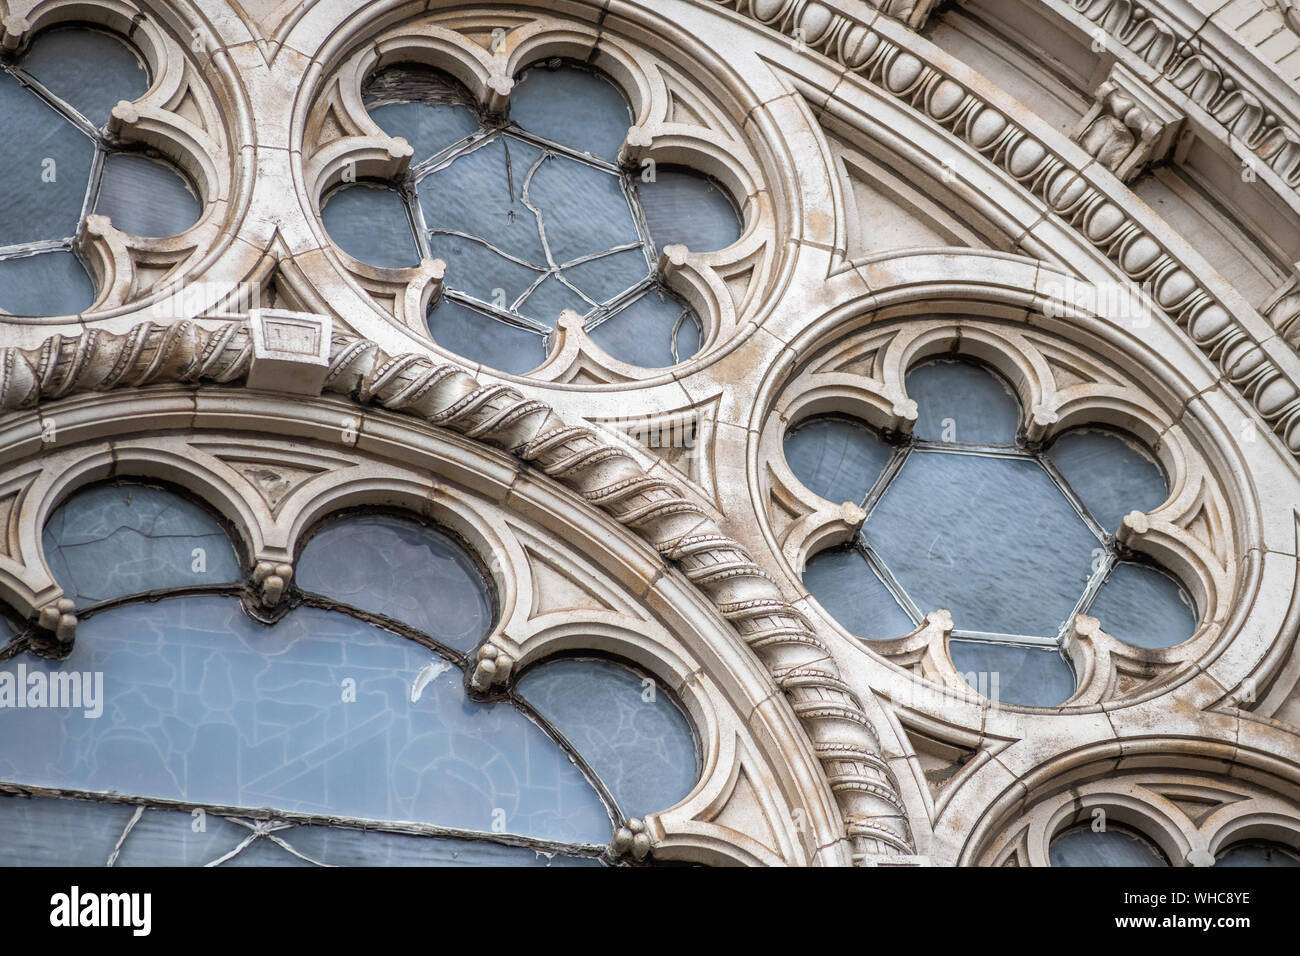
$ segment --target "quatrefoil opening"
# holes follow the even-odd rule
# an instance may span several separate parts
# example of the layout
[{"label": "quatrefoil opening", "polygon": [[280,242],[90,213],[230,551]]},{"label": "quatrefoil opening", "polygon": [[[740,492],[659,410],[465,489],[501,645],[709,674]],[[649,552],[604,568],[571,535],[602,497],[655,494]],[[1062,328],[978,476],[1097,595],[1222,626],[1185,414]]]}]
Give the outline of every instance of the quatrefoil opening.
[{"label": "quatrefoil opening", "polygon": [[[1164,648],[1186,641],[1196,630],[1197,616],[1189,595],[1169,574],[1120,545],[1115,535],[1126,513],[1151,511],[1166,502],[1169,488],[1160,467],[1145,449],[1113,431],[1081,427],[1061,435],[1044,451],[1027,447],[1021,437],[1021,407],[1013,390],[992,372],[971,363],[940,359],[917,367],[907,376],[906,389],[919,411],[912,435],[884,437],[857,419],[821,416],[801,423],[785,436],[785,455],[792,472],[813,493],[832,501],[860,504],[868,516],[848,545],[812,555],[802,577],[809,592],[847,630],[865,640],[893,639],[920,626],[928,612],[946,608],[955,624],[948,645],[953,664],[962,675],[995,675],[1001,701],[1034,706],[1057,706],[1075,693],[1076,679],[1060,648],[1077,614],[1096,616],[1107,633],[1138,648]],[[991,681],[980,677],[980,690],[986,694]]]},{"label": "quatrefoil opening", "polygon": [[113,110],[120,101],[133,101],[143,96],[152,82],[144,59],[126,40],[97,28],[77,25],[55,27],[38,35],[19,57],[0,61],[0,113],[6,120],[5,136],[0,139],[0,164],[7,172],[0,190],[0,310],[20,316],[75,315],[94,304],[95,285],[78,254],[86,230],[105,229],[109,223],[88,221],[91,215],[106,217],[113,228],[138,237],[164,237],[179,234],[197,222],[202,208],[195,189],[176,167],[153,151],[126,147],[109,129]]},{"label": "quatrefoil opening", "polygon": [[407,64],[390,67],[371,77],[362,93],[371,117],[386,133],[405,139],[413,151],[408,170],[398,182],[346,182],[325,197],[321,216],[333,241],[348,254],[372,266],[401,268],[433,256],[447,263],[443,294],[427,316],[434,342],[468,359],[508,373],[523,374],[541,365],[555,340],[558,318],[568,309],[579,315],[586,335],[614,359],[644,368],[672,367],[696,353],[707,337],[697,312],[667,288],[659,269],[660,255],[669,244],[704,253],[730,246],[740,235],[740,218],[730,197],[710,178],[683,168],[647,164],[631,169],[619,166],[619,153],[633,120],[626,98],[610,80],[580,65],[553,61],[524,70],[511,92],[506,115],[488,115],[460,82],[427,67]]}]

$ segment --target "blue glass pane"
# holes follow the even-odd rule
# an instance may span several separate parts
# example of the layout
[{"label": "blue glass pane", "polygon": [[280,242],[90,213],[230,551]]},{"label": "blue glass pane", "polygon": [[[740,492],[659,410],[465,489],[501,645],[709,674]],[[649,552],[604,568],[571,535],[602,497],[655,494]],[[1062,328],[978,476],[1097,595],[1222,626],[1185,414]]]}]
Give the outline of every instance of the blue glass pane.
[{"label": "blue glass pane", "polygon": [[740,237],[741,223],[728,197],[714,181],[700,174],[681,169],[658,168],[652,183],[635,182],[651,236],[658,251],[671,244],[684,244],[692,252],[709,252],[727,248]]},{"label": "blue glass pane", "polygon": [[197,221],[201,212],[200,202],[186,181],[168,164],[137,155],[112,153],[106,160],[96,205],[95,212],[109,217],[115,227],[123,232],[146,237],[170,237],[185,231]]},{"label": "blue glass pane", "polygon": [[543,268],[547,265],[535,214],[524,202],[523,191],[527,177],[542,155],[535,147],[509,137],[498,137],[456,158],[448,165],[420,180],[418,190],[426,227],[436,232],[453,232],[482,239],[505,254]]},{"label": "blue glass pane", "polygon": [[434,340],[443,347],[467,359],[508,373],[523,374],[540,365],[545,357],[544,340],[540,334],[511,325],[470,308],[445,296],[429,314],[428,325]]},{"label": "blue glass pane", "polygon": [[317,826],[299,826],[276,834],[300,853],[322,863],[335,866],[398,866],[545,867],[601,866],[599,859],[560,854],[478,840],[420,837],[389,833]]},{"label": "blue glass pane", "polygon": [[483,578],[470,556],[452,538],[414,522],[387,515],[358,515],[332,523],[313,536],[299,558],[296,575],[300,587],[363,610],[381,614],[400,621],[463,652],[474,648],[493,622],[493,608]]},{"label": "blue glass pane", "polygon": [[1111,433],[1093,430],[1080,430],[1061,435],[1047,452],[1047,456],[1101,527],[1112,533],[1118,529],[1124,516],[1131,511],[1148,512],[1163,504],[1168,494],[1168,486],[1154,459],[1134,444]]},{"label": "blue glass pane", "polygon": [[540,270],[519,264],[499,254],[482,242],[454,235],[432,233],[429,237],[430,255],[446,262],[445,286],[463,292],[483,302],[507,310],[536,283],[544,273]]},{"label": "blue glass pane", "polygon": [[552,274],[546,278],[528,296],[518,308],[519,313],[530,317],[548,327],[554,327],[561,313],[567,309],[575,312],[580,316],[584,315],[594,307],[592,303],[585,301],[579,293]]},{"label": "blue glass pane", "polygon": [[1197,623],[1189,595],[1170,576],[1150,567],[1124,562],[1114,567],[1087,612],[1100,621],[1103,630],[1132,645],[1147,648],[1169,647],[1183,642],[1194,634]]},{"label": "blue glass pane", "polygon": [[957,629],[1055,637],[1083,593],[1092,572],[1093,551],[1100,543],[1040,465],[1030,460],[914,450],[865,524],[866,537],[923,613],[942,607],[951,611]]},{"label": "blue glass pane", "polygon": [[1093,831],[1090,825],[1084,824],[1064,831],[1053,839],[1049,848],[1049,858],[1053,867],[1164,867],[1169,865],[1162,853],[1147,839],[1125,828],[1112,826],[1102,831]]},{"label": "blue glass pane", "polygon": [[851,549],[836,549],[821,552],[808,560],[803,576],[803,583],[810,593],[843,628],[862,639],[893,639],[911,632],[916,626],[858,551]]},{"label": "blue glass pane", "polygon": [[611,833],[608,815],[593,789],[559,747],[509,702],[477,703],[467,700],[460,671],[425,647],[339,613],[302,606],[270,629],[249,619],[236,598],[202,596],[115,608],[81,621],[75,647],[67,661],[25,660],[28,672],[101,672],[101,717],[88,720],[82,708],[0,708],[0,779],[44,786],[122,792],[201,803],[431,823],[461,829],[506,832],[571,842],[604,843]]},{"label": "blue glass pane", "polygon": [[527,199],[540,211],[548,245],[555,263],[560,264],[641,240],[619,175],[557,154],[541,164],[527,184]]},{"label": "blue glass pane", "polygon": [[528,132],[614,162],[632,121],[631,112],[621,92],[608,80],[589,71],[568,67],[557,69],[534,67],[521,74],[510,96],[510,118]]},{"label": "blue glass pane", "polygon": [[698,778],[695,739],[691,725],[662,685],[614,662],[603,660],[555,660],[528,671],[517,683],[517,692],[569,741],[608,788],[625,817],[639,817],[671,807],[688,795]]},{"label": "blue glass pane", "polygon": [[1017,398],[1001,380],[979,366],[964,362],[941,360],[916,367],[906,377],[906,392],[918,405],[918,418],[913,431],[916,437],[929,440],[981,444],[1014,445],[1021,415]]},{"label": "blue glass pane", "polygon": [[95,803],[67,800],[2,796],[0,800],[0,867],[104,866],[136,808],[122,804]]},{"label": "blue glass pane", "polygon": [[6,171],[0,190],[0,246],[43,240],[68,239],[77,233],[86,195],[95,147],[93,140],[4,71],[0,69],[0,115],[4,121],[6,134],[0,137],[0,167]]},{"label": "blue glass pane", "polygon": [[992,642],[949,639],[949,652],[955,667],[971,687],[993,701],[1028,706],[1051,707],[1065,702],[1075,692],[1075,679],[1071,668],[1055,648],[1026,646]]},{"label": "blue glass pane", "polygon": [[[671,294],[652,287],[616,313],[588,330],[589,337],[609,354],[625,362],[647,368],[660,368],[674,365],[691,357],[699,348],[699,330],[692,310]],[[674,341],[677,347],[675,356],[673,350]]]},{"label": "blue glass pane", "polygon": [[173,492],[140,484],[117,483],[94,486],[79,492],[53,512],[43,533],[43,551],[48,566],[68,597],[82,607],[121,596],[174,587],[227,584],[240,578],[240,565],[226,532],[207,511]]},{"label": "blue glass pane", "polygon": [[479,121],[471,110],[460,104],[435,104],[419,102],[403,102],[369,107],[369,113],[378,126],[390,135],[404,138],[413,147],[412,166],[469,137],[480,129]]},{"label": "blue glass pane", "polygon": [[365,184],[357,184],[336,190],[327,196],[321,211],[322,221],[332,240],[354,258],[373,266],[385,268],[401,268],[417,265],[420,258],[411,229],[405,204],[399,194],[390,188]]},{"label": "blue glass pane", "polygon": [[849,501],[860,504],[892,456],[894,449],[864,425],[839,419],[819,418],[803,423],[786,435],[783,451],[790,469],[808,490],[835,503]]},{"label": "blue glass pane", "polygon": [[564,272],[566,279],[598,303],[606,303],[646,279],[650,273],[643,249],[638,248],[608,255],[566,268]]},{"label": "blue glass pane", "polygon": [[1300,857],[1294,849],[1277,844],[1258,841],[1250,841],[1233,846],[1221,852],[1218,856],[1215,865],[1223,867],[1300,867]]},{"label": "blue glass pane", "polygon": [[56,250],[32,255],[0,259],[0,308],[13,315],[34,316],[74,315],[90,307],[94,301],[95,293],[90,278],[80,260],[72,252]]},{"label": "blue glass pane", "polygon": [[96,126],[104,126],[113,108],[119,100],[134,101],[146,92],[150,83],[144,60],[118,37],[94,30],[71,28],[53,30],[39,35],[19,65],[56,95],[69,103]]}]

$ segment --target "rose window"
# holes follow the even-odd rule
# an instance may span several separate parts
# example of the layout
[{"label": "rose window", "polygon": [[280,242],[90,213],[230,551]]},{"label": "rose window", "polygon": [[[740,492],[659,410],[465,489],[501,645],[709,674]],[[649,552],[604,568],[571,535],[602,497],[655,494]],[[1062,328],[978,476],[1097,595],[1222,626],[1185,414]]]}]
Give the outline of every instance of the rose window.
[{"label": "rose window", "polygon": [[691,357],[704,343],[705,328],[699,315],[666,287],[656,269],[660,254],[667,245],[682,244],[699,253],[724,248],[739,238],[740,222],[731,200],[711,179],[682,168],[648,165],[632,170],[620,168],[617,158],[633,118],[623,94],[608,80],[589,70],[555,62],[525,70],[512,91],[507,115],[486,115],[464,87],[448,76],[423,67],[401,66],[381,71],[366,84],[364,99],[374,121],[387,133],[405,138],[414,151],[407,174],[399,181],[345,183],[326,197],[321,216],[333,240],[347,253],[375,267],[406,267],[433,256],[447,263],[443,295],[427,317],[434,341],[468,359],[511,373],[525,373],[543,363],[562,311],[579,314],[588,337],[614,358],[643,367],[668,367]]},{"label": "rose window", "polygon": [[1171,576],[1121,545],[1115,535],[1126,513],[1158,508],[1169,495],[1164,475],[1147,452],[1114,432],[1082,428],[1061,435],[1045,450],[1027,447],[1018,436],[1021,409],[1010,387],[980,366],[941,360],[915,368],[907,378],[907,393],[918,405],[918,417],[911,437],[883,436],[857,420],[821,416],[802,423],[785,437],[785,454],[792,472],[813,492],[831,501],[860,503],[868,517],[849,544],[810,557],[802,578],[811,595],[846,629],[865,640],[897,638],[921,625],[927,612],[947,608],[954,624],[948,647],[955,668],[983,692],[1007,702],[1036,706],[1058,706],[1075,692],[1075,675],[1059,648],[1076,615],[1090,614],[1114,637],[1141,648],[1169,647],[1192,637],[1198,620],[1189,595]]},{"label": "rose window", "polygon": [[0,310],[19,315],[75,314],[93,305],[95,288],[76,251],[88,214],[106,215],[116,229],[138,236],[165,237],[181,233],[199,220],[200,206],[196,191],[171,163],[148,150],[125,149],[109,126],[112,109],[119,101],[139,99],[150,86],[151,79],[141,56],[121,38],[93,28],[60,27],[41,34],[20,58],[0,63],[0,114],[5,120],[5,134],[0,140],[0,164],[8,172],[0,189]]}]

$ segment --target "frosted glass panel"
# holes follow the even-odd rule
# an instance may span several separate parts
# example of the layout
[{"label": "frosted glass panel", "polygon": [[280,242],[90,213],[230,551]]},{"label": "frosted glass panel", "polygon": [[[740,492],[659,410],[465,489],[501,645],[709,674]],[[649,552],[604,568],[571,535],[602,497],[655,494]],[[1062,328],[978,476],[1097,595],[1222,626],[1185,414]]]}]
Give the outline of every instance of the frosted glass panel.
[{"label": "frosted glass panel", "polygon": [[1192,636],[1196,629],[1196,618],[1191,605],[1191,599],[1173,578],[1153,568],[1125,562],[1118,564],[1113,568],[1087,613],[1099,620],[1104,631],[1128,643],[1145,648],[1169,647],[1183,642]]},{"label": "frosted glass panel", "polygon": [[417,265],[420,259],[411,230],[405,204],[399,194],[392,189],[366,184],[357,184],[334,191],[327,197],[321,212],[322,220],[332,240],[348,254],[369,265],[385,268],[401,268]]},{"label": "frosted glass panel", "polygon": [[[648,368],[668,367],[691,357],[699,348],[699,332],[694,315],[685,304],[668,293],[652,287],[615,314],[589,330],[590,338],[609,354],[622,361]],[[676,356],[672,350],[676,343]]]},{"label": "frosted glass panel", "polygon": [[300,587],[363,610],[390,616],[463,652],[473,649],[492,624],[493,610],[482,576],[469,555],[449,537],[412,521],[386,515],[361,515],[334,522],[313,535],[298,560],[296,580]]},{"label": "frosted glass panel", "polygon": [[519,140],[499,137],[457,157],[447,166],[421,179],[418,190],[426,227],[436,232],[454,232],[482,239],[507,255],[541,267],[547,265],[535,214],[523,201],[523,193],[529,172],[543,154],[534,147]]},{"label": "frosted glass panel", "polygon": [[592,72],[571,67],[552,70],[545,67],[535,67],[524,71],[510,95],[510,119],[529,132],[613,162],[632,122],[631,112],[622,94],[611,82]]},{"label": "frosted glass panel", "polygon": [[836,549],[821,552],[808,560],[803,576],[803,581],[809,592],[841,626],[851,633],[863,639],[892,639],[911,632],[916,626],[858,551],[851,549]]},{"label": "frosted glass panel", "polygon": [[201,210],[199,200],[182,177],[167,164],[138,155],[115,154],[107,156],[95,211],[110,218],[114,226],[124,232],[147,237],[168,237],[180,234],[198,221]]},{"label": "frosted glass panel", "polygon": [[1113,533],[1118,529],[1124,516],[1131,511],[1147,512],[1163,504],[1168,494],[1167,484],[1156,462],[1134,444],[1110,433],[1093,430],[1069,432],[1061,437],[1045,453],[1102,528]]},{"label": "frosted glass panel", "polygon": [[0,260],[0,308],[13,315],[36,316],[72,315],[87,309],[93,303],[95,295],[90,278],[80,260],[72,252],[58,250]]},{"label": "frosted glass panel", "polygon": [[0,186],[0,246],[43,240],[68,239],[76,234],[87,192],[95,145],[92,139],[31,92],[24,89],[14,77],[0,69],[0,113],[5,125],[5,134],[0,137],[0,167],[6,171]]},{"label": "frosted glass panel", "polygon": [[217,521],[200,506],[172,492],[140,484],[118,483],[98,485],[79,492],[54,511],[43,533],[43,550],[48,566],[68,597],[83,607],[112,598],[175,587],[227,584],[240,578],[240,566],[227,534]]},{"label": "frosted glass panel", "polygon": [[671,244],[684,244],[693,252],[709,252],[725,248],[739,239],[741,224],[732,204],[716,183],[702,175],[685,169],[657,168],[654,183],[635,182],[651,236],[658,251]]},{"label": "frosted glass panel", "polygon": [[412,166],[469,137],[480,129],[477,117],[467,107],[456,104],[432,104],[420,102],[404,102],[369,107],[369,113],[380,128],[390,135],[404,138],[413,147]]},{"label": "frosted glass panel", "polygon": [[786,436],[784,446],[786,460],[791,470],[809,491],[835,503],[849,501],[860,504],[892,456],[894,449],[864,425],[839,419],[820,418],[811,420],[800,425]]},{"label": "frosted glass panel", "polygon": [[145,93],[150,83],[143,60],[122,40],[103,32],[74,28],[53,30],[39,35],[19,65],[57,96],[65,100],[96,126],[104,126],[118,100],[134,101]]},{"label": "frosted glass panel", "polygon": [[1215,865],[1222,867],[1300,867],[1300,857],[1294,849],[1260,841],[1249,841],[1229,848],[1218,855]]},{"label": "frosted glass panel", "polygon": [[1090,825],[1085,824],[1064,831],[1053,839],[1048,850],[1051,866],[1064,867],[1162,867],[1170,865],[1161,852],[1146,839],[1126,829],[1113,825],[1103,831],[1093,831]]},{"label": "frosted glass panel", "polygon": [[1051,707],[1065,702],[1075,692],[1075,679],[1069,665],[1055,648],[1027,646],[993,642],[949,639],[949,650],[954,666],[972,688],[992,700],[1017,705]]},{"label": "frosted glass panel", "polygon": [[540,365],[545,356],[544,343],[541,335],[490,317],[446,297],[429,314],[428,323],[431,334],[438,344],[467,359],[510,373],[522,374]]},{"label": "frosted glass panel", "polygon": [[528,200],[540,210],[547,240],[554,262],[559,264],[631,243],[638,242],[640,238],[619,176],[573,159],[557,155],[546,159],[537,169],[528,184]]},{"label": "frosted glass panel", "polygon": [[414,821],[488,832],[498,823],[506,832],[572,842],[605,843],[610,837],[609,817],[593,789],[559,747],[509,702],[474,703],[466,699],[461,671],[420,645],[339,613],[301,606],[270,629],[249,619],[236,598],[203,596],[120,607],[81,621],[75,647],[67,661],[26,660],[27,670],[104,672],[103,716],[88,720],[80,709],[0,709],[0,779],[47,786],[107,790],[226,806],[273,807],[373,819]]},{"label": "frosted glass panel", "polygon": [[918,405],[918,419],[914,427],[914,436],[927,440],[982,444],[1014,445],[1021,412],[1018,400],[1001,380],[979,366],[962,362],[940,360],[914,368],[906,377],[906,391]]},{"label": "frosted glass panel", "polygon": [[1093,550],[1100,544],[1043,469],[1036,462],[1019,459],[918,451],[911,455],[865,524],[865,535],[923,613],[942,607],[951,611],[957,629],[1055,637],[1082,594],[1092,572]]},{"label": "frosted glass panel", "polygon": [[553,660],[529,671],[518,681],[517,692],[569,741],[608,788],[625,817],[636,817],[670,808],[690,793],[697,779],[695,739],[690,723],[662,686],[611,660]]}]

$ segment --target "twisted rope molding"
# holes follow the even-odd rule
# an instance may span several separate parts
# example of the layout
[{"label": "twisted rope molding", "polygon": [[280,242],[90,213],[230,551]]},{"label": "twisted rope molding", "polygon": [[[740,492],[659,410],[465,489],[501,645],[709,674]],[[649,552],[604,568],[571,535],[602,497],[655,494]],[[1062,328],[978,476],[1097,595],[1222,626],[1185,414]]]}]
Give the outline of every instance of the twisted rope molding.
[{"label": "twisted rope molding", "polygon": [[1259,414],[1293,455],[1300,459],[1300,388],[1275,360],[1185,266],[1072,165],[999,110],[933,66],[874,31],[864,21],[814,0],[715,0],[724,5],[823,54],[953,134],[1011,176],[1098,249],[1129,278],[1148,287],[1155,302],[1190,338]]},{"label": "twisted rope molding", "polygon": [[[856,695],[842,679],[828,649],[741,544],[729,538],[679,486],[668,480],[649,476],[628,453],[604,440],[591,428],[567,425],[547,403],[527,398],[507,385],[484,385],[460,368],[413,354],[389,356],[371,341],[335,334],[324,390],[414,417],[506,451],[540,469],[646,540],[712,602],[765,666],[801,721],[838,803],[855,855],[914,853],[906,815],[893,775],[882,754],[879,738]],[[252,338],[247,323],[232,320],[207,330],[188,320],[166,325],[144,322],[121,334],[92,329],[75,336],[53,335],[34,349],[0,348],[0,411],[21,409],[76,393],[153,384],[237,383],[247,376],[253,360]]]}]

